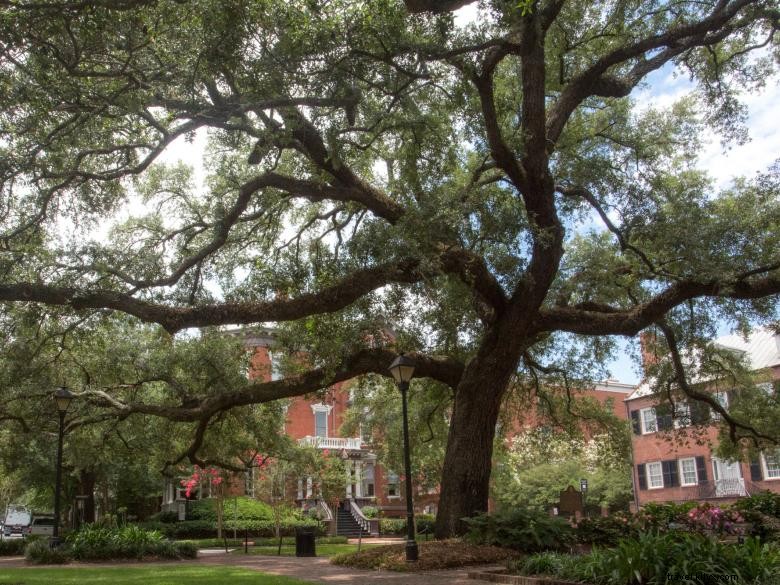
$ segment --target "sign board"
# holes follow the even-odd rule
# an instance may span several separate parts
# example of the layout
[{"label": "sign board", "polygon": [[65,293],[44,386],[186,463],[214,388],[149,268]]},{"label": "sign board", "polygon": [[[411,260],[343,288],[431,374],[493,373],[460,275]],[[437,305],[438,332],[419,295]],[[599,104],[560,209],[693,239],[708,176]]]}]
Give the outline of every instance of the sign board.
[{"label": "sign board", "polygon": [[572,486],[570,484],[566,489],[560,492],[560,502],[558,506],[559,512],[563,515],[572,515],[578,512],[582,513],[582,500],[581,493]]},{"label": "sign board", "polygon": [[581,478],[580,483],[581,492],[585,493],[588,489],[588,480],[586,479],[582,479]]}]

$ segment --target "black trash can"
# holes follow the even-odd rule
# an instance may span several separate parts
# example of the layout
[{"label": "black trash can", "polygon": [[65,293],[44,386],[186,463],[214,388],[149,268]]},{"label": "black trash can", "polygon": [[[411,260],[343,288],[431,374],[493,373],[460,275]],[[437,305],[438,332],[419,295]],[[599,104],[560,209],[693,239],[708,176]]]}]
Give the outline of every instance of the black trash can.
[{"label": "black trash can", "polygon": [[296,557],[316,557],[315,542],[315,530],[312,528],[298,528],[295,535]]}]

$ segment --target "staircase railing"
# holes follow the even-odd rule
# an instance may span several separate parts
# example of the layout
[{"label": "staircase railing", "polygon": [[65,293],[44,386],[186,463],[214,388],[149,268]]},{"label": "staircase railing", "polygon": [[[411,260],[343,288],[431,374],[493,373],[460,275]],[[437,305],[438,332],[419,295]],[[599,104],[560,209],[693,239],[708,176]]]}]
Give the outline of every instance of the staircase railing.
[{"label": "staircase railing", "polygon": [[379,533],[379,526],[378,519],[370,519],[365,516],[360,508],[355,501],[350,499],[349,502],[349,510],[352,516],[361,528],[373,536],[377,536]]},{"label": "staircase railing", "polygon": [[322,512],[323,516],[323,521],[330,522],[334,520],[334,516],[332,511],[328,505],[324,500],[318,500],[317,505]]}]

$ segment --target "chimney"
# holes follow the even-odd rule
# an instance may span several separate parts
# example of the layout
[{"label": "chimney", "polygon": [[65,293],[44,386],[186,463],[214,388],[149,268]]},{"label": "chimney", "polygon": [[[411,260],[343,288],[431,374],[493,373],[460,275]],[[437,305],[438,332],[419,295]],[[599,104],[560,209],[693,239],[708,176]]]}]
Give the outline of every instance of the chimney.
[{"label": "chimney", "polygon": [[648,369],[659,363],[660,359],[658,351],[658,342],[656,332],[650,329],[646,329],[639,334],[643,370],[644,370],[646,376]]}]

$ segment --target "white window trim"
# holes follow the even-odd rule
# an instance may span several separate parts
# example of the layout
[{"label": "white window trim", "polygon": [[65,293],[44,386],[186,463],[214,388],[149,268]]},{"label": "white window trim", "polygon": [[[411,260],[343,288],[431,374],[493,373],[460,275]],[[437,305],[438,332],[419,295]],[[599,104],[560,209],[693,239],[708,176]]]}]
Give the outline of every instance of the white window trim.
[{"label": "white window trim", "polygon": [[[661,461],[657,461],[655,462],[649,462],[645,464],[646,478],[648,489],[664,489],[663,469]],[[652,475],[650,471],[650,465],[657,465],[660,472],[659,474],[661,483],[660,485],[652,485],[651,480]]]},{"label": "white window trim", "polygon": [[[654,407],[640,409],[639,413],[640,421],[640,429],[643,435],[646,434],[651,434],[657,432],[658,428],[657,418]],[[652,418],[654,426],[653,430],[648,430],[646,427],[645,412],[652,412]]]},{"label": "white window trim", "polygon": [[[680,484],[683,487],[698,485],[698,471],[695,457],[686,457],[678,460],[678,468],[679,472]],[[683,465],[683,461],[692,461],[693,463],[694,481],[691,483],[686,483],[685,479],[685,475]]]},{"label": "white window trim", "polygon": [[[770,476],[765,454],[761,452],[761,461],[763,476],[763,481],[775,481],[780,480],[780,475],[774,476]],[[776,453],[776,457],[780,463],[780,451]]]},{"label": "white window trim", "polygon": [[330,414],[333,408],[333,405],[329,405],[322,403],[310,404],[310,406],[315,418],[314,432],[314,436],[316,436],[316,414],[319,412],[324,412],[326,415],[325,438],[330,437],[330,428],[329,430],[330,422]]}]

